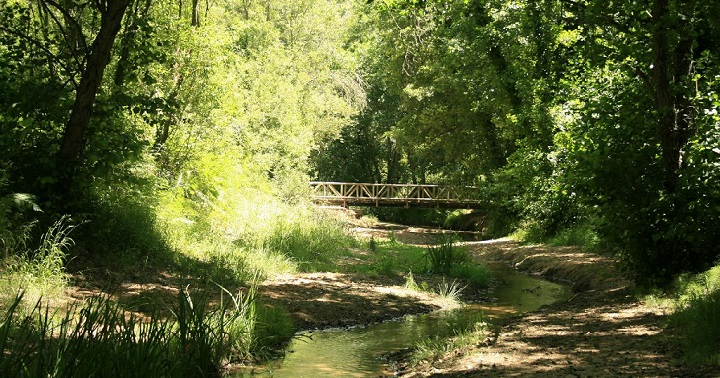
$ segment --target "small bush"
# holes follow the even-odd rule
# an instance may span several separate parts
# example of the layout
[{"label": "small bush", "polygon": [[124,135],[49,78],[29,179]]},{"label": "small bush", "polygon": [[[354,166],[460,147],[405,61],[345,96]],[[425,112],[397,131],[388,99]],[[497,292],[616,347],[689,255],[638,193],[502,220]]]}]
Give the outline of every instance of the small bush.
[{"label": "small bush", "polygon": [[588,224],[581,224],[561,231],[549,240],[549,244],[554,245],[567,245],[580,247],[584,250],[591,251],[596,251],[600,249],[601,243],[601,239],[592,225]]}]

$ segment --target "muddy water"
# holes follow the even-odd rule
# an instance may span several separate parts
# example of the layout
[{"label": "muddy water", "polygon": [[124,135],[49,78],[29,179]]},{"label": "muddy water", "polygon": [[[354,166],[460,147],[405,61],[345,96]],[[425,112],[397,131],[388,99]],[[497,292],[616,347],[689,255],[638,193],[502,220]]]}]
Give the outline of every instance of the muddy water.
[{"label": "muddy water", "polygon": [[237,377],[265,376],[280,377],[368,377],[391,376],[392,372],[388,370],[388,361],[382,357],[410,347],[420,340],[451,335],[484,319],[491,322],[497,318],[516,315],[537,309],[542,306],[559,301],[567,300],[571,294],[569,287],[517,272],[505,266],[492,264],[488,266],[496,280],[492,288],[488,290],[488,302],[476,304],[469,304],[458,310],[406,317],[400,320],[349,330],[331,330],[302,335],[289,345],[285,359],[273,367],[240,373]]}]

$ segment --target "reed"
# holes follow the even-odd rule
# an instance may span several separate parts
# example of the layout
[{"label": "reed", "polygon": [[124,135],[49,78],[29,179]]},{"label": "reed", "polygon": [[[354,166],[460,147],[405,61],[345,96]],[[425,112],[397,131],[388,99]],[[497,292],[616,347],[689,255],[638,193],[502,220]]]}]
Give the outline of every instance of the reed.
[{"label": "reed", "polygon": [[[28,308],[22,307],[23,293],[19,293],[8,305],[0,321],[0,377],[91,377],[95,376],[142,377],[186,377],[218,375],[226,363],[255,357],[271,346],[269,342],[277,343],[278,339],[266,338],[260,320],[256,285],[244,292],[232,295],[224,288],[220,305],[213,307],[204,293],[181,290],[172,317],[151,316],[148,320],[128,312],[105,296],[92,297],[83,303],[76,303],[63,310],[53,310],[40,300]],[[286,329],[284,335],[292,334],[293,329]],[[274,328],[273,333],[281,333]]]},{"label": "reed", "polygon": [[432,245],[428,246],[424,257],[426,264],[426,269],[428,273],[441,274],[448,274],[454,266],[466,262],[468,259],[467,255],[458,249],[455,245],[455,241],[450,237],[446,237],[437,245]]}]

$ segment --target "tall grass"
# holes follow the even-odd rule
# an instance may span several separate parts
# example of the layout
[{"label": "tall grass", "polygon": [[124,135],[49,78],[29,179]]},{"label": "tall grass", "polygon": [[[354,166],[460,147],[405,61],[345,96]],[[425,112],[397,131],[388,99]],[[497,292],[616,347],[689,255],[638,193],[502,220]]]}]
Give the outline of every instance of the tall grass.
[{"label": "tall grass", "polygon": [[299,268],[303,271],[316,271],[333,269],[335,265],[333,261],[336,257],[348,254],[348,249],[353,240],[344,232],[341,224],[318,212],[309,211],[305,209],[295,209],[295,211],[289,211],[284,216],[276,218],[274,223],[263,242],[263,247],[280,253],[298,263]]},{"label": "tall grass", "polygon": [[716,266],[708,271],[693,278],[683,284],[683,288],[676,301],[677,308],[671,316],[671,324],[676,328],[679,340],[685,351],[686,360],[695,364],[710,364],[720,366],[720,311],[720,266]]},{"label": "tall grass", "polygon": [[[106,297],[93,297],[82,304],[75,303],[65,310],[51,310],[39,300],[27,310],[22,309],[23,294],[16,296],[0,320],[0,375],[4,377],[38,377],[42,376],[63,377],[187,377],[217,375],[227,362],[261,355],[278,341],[263,334],[264,327],[259,320],[261,316],[254,286],[247,293],[234,295],[226,292],[219,306],[211,306],[205,295],[181,290],[171,318],[155,317],[144,319],[126,311]],[[284,334],[292,334],[293,329],[285,329]]]},{"label": "tall grass", "polygon": [[[67,285],[68,279],[65,269],[68,251],[74,242],[69,236],[75,227],[67,216],[63,216],[49,227],[42,235],[38,247],[31,249],[24,243],[17,244],[4,261],[6,266],[0,281],[3,293],[15,293],[19,290],[27,291],[34,298],[44,295],[54,295],[60,293]],[[19,235],[20,239],[29,238],[29,234],[25,236]],[[25,231],[30,232],[29,226]]]},{"label": "tall grass", "polygon": [[138,320],[135,316],[126,314],[121,309],[106,298],[97,297],[89,300],[82,305],[74,304],[65,312],[53,311],[39,300],[28,312],[21,310],[22,295],[18,295],[6,312],[0,325],[0,347],[2,351],[0,362],[0,371],[4,377],[38,377],[43,376],[64,377],[117,376],[172,376],[172,372],[180,369],[184,362],[178,348],[169,346],[167,336],[171,334],[172,323],[166,320],[158,320],[146,323]]},{"label": "tall grass", "polygon": [[271,277],[277,274],[335,269],[335,258],[346,254],[354,241],[345,231],[343,225],[308,204],[286,204],[267,194],[249,191],[226,196],[223,201],[207,206],[204,212],[199,212],[194,207],[183,204],[185,200],[174,197],[165,199],[170,204],[161,206],[160,218],[164,223],[168,238],[176,250],[194,260],[209,262],[218,269],[210,274],[215,277],[226,275],[226,282],[233,275],[238,283],[259,272],[262,277]]},{"label": "tall grass", "polygon": [[[41,212],[35,197],[24,193],[13,193],[0,196],[0,273],[0,299],[4,299],[20,290],[30,291],[34,297],[62,292],[68,282],[65,272],[68,248],[74,244],[69,235],[75,227],[67,216],[63,216],[49,227],[38,239],[37,230],[39,223],[34,217]],[[0,165],[0,194],[7,187],[7,179],[4,169]]]},{"label": "tall grass", "polygon": [[425,362],[434,363],[449,353],[465,353],[483,342],[486,338],[490,329],[488,324],[481,319],[455,331],[453,335],[449,337],[438,336],[425,339],[415,344],[410,357],[410,361],[415,365]]},{"label": "tall grass", "polygon": [[486,268],[472,263],[469,257],[465,251],[455,245],[455,240],[451,237],[445,237],[440,244],[427,247],[427,251],[424,255],[426,271],[430,273],[447,275],[456,278],[465,280],[471,284],[478,287],[487,287],[490,282],[490,275]]},{"label": "tall grass", "polygon": [[424,256],[426,264],[426,269],[429,273],[442,274],[448,274],[455,265],[459,265],[468,262],[469,258],[467,254],[456,246],[453,237],[444,237],[438,245],[429,245]]}]

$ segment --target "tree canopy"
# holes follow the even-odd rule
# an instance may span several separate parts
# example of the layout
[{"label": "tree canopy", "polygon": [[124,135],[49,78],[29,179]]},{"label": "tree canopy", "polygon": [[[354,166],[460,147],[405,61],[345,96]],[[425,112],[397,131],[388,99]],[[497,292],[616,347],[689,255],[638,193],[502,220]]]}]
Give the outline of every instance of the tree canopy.
[{"label": "tree canopy", "polygon": [[94,1],[56,0],[1,0],[0,9],[0,192],[34,194],[50,218],[68,212],[80,214],[114,196],[151,199],[172,192],[198,202],[220,198],[229,187],[262,187],[289,201],[300,198],[309,179],[404,183],[453,183],[479,187],[500,232],[523,228],[541,237],[580,227],[591,229],[639,279],[662,283],[678,272],[704,270],[720,256],[720,117],[720,3],[691,0],[598,1],[594,0],[296,0],[239,0],[203,1],[132,0]]}]

